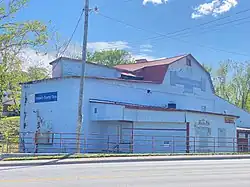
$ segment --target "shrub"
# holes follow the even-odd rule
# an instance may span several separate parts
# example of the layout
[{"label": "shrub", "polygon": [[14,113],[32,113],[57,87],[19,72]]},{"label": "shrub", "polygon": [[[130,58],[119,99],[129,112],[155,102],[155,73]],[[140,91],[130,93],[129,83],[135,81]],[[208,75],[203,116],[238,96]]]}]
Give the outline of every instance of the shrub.
[{"label": "shrub", "polygon": [[20,117],[8,117],[0,119],[0,137],[1,135],[3,139],[7,139],[11,137],[18,137],[19,133],[19,129]]}]

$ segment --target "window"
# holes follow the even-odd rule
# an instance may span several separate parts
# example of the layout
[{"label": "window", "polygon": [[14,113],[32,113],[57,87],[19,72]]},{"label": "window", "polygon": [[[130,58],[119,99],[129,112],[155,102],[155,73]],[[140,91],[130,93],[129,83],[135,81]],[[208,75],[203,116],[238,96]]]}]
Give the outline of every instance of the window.
[{"label": "window", "polygon": [[53,133],[49,132],[40,132],[36,133],[36,143],[39,144],[45,144],[43,145],[49,144],[53,144],[53,140],[54,136]]},{"label": "window", "polygon": [[168,103],[168,108],[172,109],[176,109],[176,103]]},{"label": "window", "polygon": [[201,109],[202,112],[206,112],[206,106],[202,106]]},{"label": "window", "polygon": [[189,66],[191,66],[191,60],[189,59],[186,60],[186,65]]},{"label": "window", "polygon": [[246,134],[244,133],[239,133],[239,138],[246,138]]}]

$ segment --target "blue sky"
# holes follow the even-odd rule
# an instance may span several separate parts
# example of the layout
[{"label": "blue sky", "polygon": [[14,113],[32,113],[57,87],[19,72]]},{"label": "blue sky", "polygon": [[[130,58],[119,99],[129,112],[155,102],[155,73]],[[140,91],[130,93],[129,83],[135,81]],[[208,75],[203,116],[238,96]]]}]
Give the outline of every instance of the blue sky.
[{"label": "blue sky", "polygon": [[[143,57],[150,58],[155,58],[168,57],[186,53],[192,53],[200,62],[216,66],[219,61],[230,59],[241,61],[250,60],[249,42],[250,24],[250,11],[238,14],[239,12],[250,8],[250,1],[246,0],[142,0],[90,0],[90,8],[98,6],[100,14],[93,12],[90,14],[89,35],[88,41],[90,50],[106,49],[116,47],[128,50],[137,58]],[[17,19],[21,21],[31,19],[36,19],[47,23],[51,20],[52,24],[60,34],[66,41],[72,33],[84,4],[82,0],[43,0],[41,1],[31,0],[27,7],[18,14]],[[147,38],[153,37],[160,33],[165,35],[185,28],[194,28],[181,33],[177,36],[172,35],[156,40],[147,40]],[[82,21],[73,38],[72,43],[80,44],[82,42],[83,28],[83,23]],[[143,31],[100,16],[103,15],[108,16],[143,29]],[[221,18],[228,16],[228,17],[217,22],[212,23],[203,27],[196,27],[198,25]],[[228,53],[229,52],[245,54],[247,56]],[[232,22],[233,20],[245,18],[244,20]],[[231,24],[221,25],[231,21]]]}]

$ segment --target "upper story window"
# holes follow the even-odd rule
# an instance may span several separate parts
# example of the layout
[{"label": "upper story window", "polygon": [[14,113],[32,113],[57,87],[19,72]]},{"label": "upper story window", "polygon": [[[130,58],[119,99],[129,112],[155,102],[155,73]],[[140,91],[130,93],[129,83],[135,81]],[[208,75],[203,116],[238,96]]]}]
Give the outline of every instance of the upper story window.
[{"label": "upper story window", "polygon": [[186,60],[186,64],[187,66],[191,66],[191,60],[187,58]]}]

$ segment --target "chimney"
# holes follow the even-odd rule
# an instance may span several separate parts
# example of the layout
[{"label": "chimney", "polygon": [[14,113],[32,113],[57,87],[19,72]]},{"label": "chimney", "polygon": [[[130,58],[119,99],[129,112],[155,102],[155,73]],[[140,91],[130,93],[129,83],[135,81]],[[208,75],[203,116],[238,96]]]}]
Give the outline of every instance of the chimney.
[{"label": "chimney", "polygon": [[143,63],[148,62],[147,59],[138,59],[134,61],[136,61],[136,63]]}]

